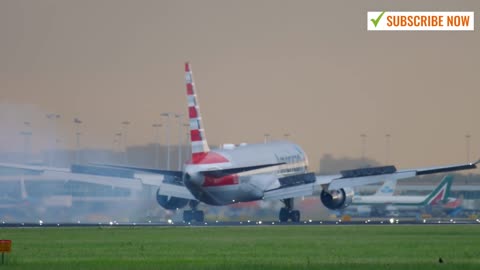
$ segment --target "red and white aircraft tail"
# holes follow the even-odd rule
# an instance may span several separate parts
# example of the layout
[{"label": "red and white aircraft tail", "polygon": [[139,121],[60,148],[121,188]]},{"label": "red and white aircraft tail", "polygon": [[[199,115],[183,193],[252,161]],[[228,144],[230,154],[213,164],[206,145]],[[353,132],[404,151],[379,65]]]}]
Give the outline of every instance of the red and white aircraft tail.
[{"label": "red and white aircraft tail", "polygon": [[188,106],[188,112],[190,124],[190,137],[191,143],[192,163],[196,163],[210,151],[203,126],[196,90],[191,68],[189,63],[187,61],[185,64],[185,78],[187,94]]}]

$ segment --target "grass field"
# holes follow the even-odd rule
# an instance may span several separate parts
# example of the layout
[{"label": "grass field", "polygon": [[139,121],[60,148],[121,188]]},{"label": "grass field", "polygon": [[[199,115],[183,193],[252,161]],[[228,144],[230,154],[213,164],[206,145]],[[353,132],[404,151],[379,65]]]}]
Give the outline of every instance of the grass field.
[{"label": "grass field", "polygon": [[[137,227],[59,228],[0,228],[0,239],[9,239],[13,241],[12,252],[8,257],[8,264],[0,267],[6,269],[204,269],[412,269],[480,269],[480,225],[409,226],[405,225],[369,226],[268,226],[246,227]],[[438,263],[440,256],[445,263]]]}]

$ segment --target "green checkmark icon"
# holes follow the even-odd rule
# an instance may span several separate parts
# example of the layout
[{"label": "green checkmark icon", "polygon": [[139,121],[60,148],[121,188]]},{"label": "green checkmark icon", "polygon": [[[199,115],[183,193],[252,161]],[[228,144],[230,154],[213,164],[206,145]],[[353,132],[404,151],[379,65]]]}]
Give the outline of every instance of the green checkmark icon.
[{"label": "green checkmark icon", "polygon": [[378,23],[381,19],[385,12],[384,10],[379,16],[375,19],[372,18],[371,20],[375,27],[376,28]]}]

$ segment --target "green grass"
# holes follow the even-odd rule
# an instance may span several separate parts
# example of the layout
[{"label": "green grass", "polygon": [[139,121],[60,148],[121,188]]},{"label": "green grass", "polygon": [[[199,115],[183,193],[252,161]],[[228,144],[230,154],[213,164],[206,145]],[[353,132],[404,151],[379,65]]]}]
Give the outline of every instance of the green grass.
[{"label": "green grass", "polygon": [[[1,269],[204,269],[377,269],[480,269],[480,226],[474,225],[414,226],[389,225],[385,226],[303,226],[211,227],[137,227],[133,228],[119,227],[87,228],[0,228],[0,239],[12,239],[14,248],[9,256],[8,265],[0,266]],[[439,256],[444,260],[443,264],[438,263]]]}]

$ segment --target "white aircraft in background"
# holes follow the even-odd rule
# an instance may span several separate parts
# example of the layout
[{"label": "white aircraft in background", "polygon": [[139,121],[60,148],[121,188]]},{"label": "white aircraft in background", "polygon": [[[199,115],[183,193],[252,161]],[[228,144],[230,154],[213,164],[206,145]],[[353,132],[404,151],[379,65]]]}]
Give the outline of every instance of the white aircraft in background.
[{"label": "white aircraft in background", "polygon": [[[402,179],[421,175],[469,169],[475,169],[478,162],[473,163],[427,168],[398,170],[393,166],[388,166],[341,171],[339,174],[318,176],[308,170],[308,160],[304,151],[296,144],[286,141],[280,141],[246,145],[242,144],[236,147],[211,150],[208,145],[200,111],[195,85],[193,80],[191,67],[189,63],[185,63],[185,76],[189,118],[190,122],[191,159],[185,163],[182,171],[176,171],[122,166],[102,165],[106,167],[128,169],[153,175],[164,175],[163,181],[158,183],[157,202],[166,209],[175,210],[189,205],[190,210],[184,210],[183,217],[185,222],[193,221],[204,222],[204,212],[197,209],[198,204],[202,202],[209,205],[226,205],[242,202],[261,200],[281,200],[285,206],[279,211],[279,221],[284,222],[290,220],[294,222],[300,222],[300,212],[294,208],[294,198],[305,196],[319,196],[323,204],[330,209],[341,209],[351,204],[353,196],[353,187],[382,182],[388,179]],[[141,175],[141,179],[147,179],[151,176]]]},{"label": "white aircraft in background", "polygon": [[385,182],[377,191],[374,195],[364,196],[354,195],[351,206],[350,206],[345,209],[357,207],[357,212],[362,215],[373,215],[377,214],[383,216],[404,211],[417,211],[428,206],[439,206],[455,198],[449,198],[450,194],[450,190],[453,178],[452,176],[445,176],[436,188],[429,194],[425,196],[415,196],[393,195],[395,188],[396,180],[390,180]]},{"label": "white aircraft in background", "polygon": [[[357,214],[364,216],[379,215],[379,216],[383,215],[383,211],[382,213],[379,212],[375,206],[365,205],[350,205],[349,207],[345,208],[343,212],[351,212],[353,211]],[[380,188],[372,195],[370,196],[393,196],[397,182],[397,180],[386,180]],[[361,195],[353,195],[357,197]]]}]

